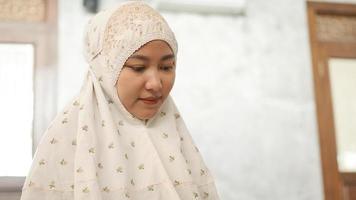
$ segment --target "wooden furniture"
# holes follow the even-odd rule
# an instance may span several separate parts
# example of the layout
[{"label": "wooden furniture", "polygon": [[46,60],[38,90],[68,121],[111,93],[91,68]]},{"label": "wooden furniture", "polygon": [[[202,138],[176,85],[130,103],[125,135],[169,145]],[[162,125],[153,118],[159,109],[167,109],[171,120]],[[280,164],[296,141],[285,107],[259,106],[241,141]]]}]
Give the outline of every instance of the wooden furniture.
[{"label": "wooden furniture", "polygon": [[[337,58],[356,59],[356,4],[344,4],[307,1],[307,6],[310,40],[312,56],[312,63],[317,114],[318,121],[320,150],[322,166],[325,200],[356,200],[356,171],[346,172],[340,171],[340,163],[338,163],[338,145],[335,123],[335,113],[333,107],[333,102],[329,63],[330,58]],[[356,87],[355,90],[349,92],[356,93]],[[356,141],[353,142],[356,146]]]}]

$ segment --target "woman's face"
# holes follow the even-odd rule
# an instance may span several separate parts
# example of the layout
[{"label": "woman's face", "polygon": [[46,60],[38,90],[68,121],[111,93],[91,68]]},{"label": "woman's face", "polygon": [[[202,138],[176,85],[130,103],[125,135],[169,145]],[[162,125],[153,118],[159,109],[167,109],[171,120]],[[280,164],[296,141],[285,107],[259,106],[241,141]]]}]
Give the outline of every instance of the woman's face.
[{"label": "woman's face", "polygon": [[159,40],[155,40],[147,43],[130,56],[126,61],[118,78],[116,86],[118,95],[125,108],[134,116],[141,119],[148,119],[153,117],[169,94],[173,86],[175,78],[175,57],[170,47],[166,42]]}]

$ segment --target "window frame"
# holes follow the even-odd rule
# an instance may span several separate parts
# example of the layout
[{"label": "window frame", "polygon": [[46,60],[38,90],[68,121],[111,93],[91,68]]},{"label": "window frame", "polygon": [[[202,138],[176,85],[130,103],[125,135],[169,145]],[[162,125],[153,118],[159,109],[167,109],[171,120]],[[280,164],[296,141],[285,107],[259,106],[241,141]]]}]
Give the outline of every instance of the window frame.
[{"label": "window frame", "polygon": [[[32,158],[36,150],[38,144],[48,125],[56,113],[57,107],[57,102],[55,97],[57,96],[57,53],[58,49],[57,38],[58,27],[57,22],[58,10],[58,0],[45,0],[45,19],[40,22],[0,21],[0,43],[20,44],[24,43],[34,45],[34,59],[33,80],[34,102],[32,133]],[[0,176],[0,195],[3,194],[21,192],[24,182],[26,177],[20,176]]]},{"label": "window frame", "polygon": [[354,192],[356,188],[356,172],[340,172],[338,168],[336,139],[334,115],[332,104],[332,99],[329,70],[328,62],[329,58],[356,58],[356,42],[344,42],[340,36],[331,41],[323,39],[318,34],[318,24],[317,19],[323,15],[332,15],[346,17],[352,17],[356,16],[356,4],[307,1],[307,8],[312,65],[314,84],[315,99],[318,123],[319,142],[320,150],[321,164],[323,175],[324,196],[325,200],[346,199],[354,199]]}]

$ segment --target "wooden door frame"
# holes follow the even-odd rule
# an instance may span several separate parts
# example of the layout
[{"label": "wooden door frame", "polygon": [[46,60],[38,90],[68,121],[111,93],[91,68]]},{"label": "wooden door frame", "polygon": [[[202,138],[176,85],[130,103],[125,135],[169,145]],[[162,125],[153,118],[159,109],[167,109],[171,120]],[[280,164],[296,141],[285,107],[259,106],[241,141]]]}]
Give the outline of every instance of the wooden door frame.
[{"label": "wooden door frame", "polygon": [[309,26],[309,32],[312,57],[312,63],[314,82],[314,88],[317,112],[319,135],[320,154],[322,165],[324,193],[325,200],[340,200],[345,198],[345,190],[343,185],[347,180],[352,181],[355,177],[355,173],[340,173],[338,169],[336,137],[334,124],[334,120],[330,82],[328,63],[329,58],[356,58],[356,43],[349,43],[334,41],[324,41],[317,37],[317,19],[318,15],[326,15],[356,16],[356,4],[343,4],[335,3],[315,2],[307,1],[307,10]]}]

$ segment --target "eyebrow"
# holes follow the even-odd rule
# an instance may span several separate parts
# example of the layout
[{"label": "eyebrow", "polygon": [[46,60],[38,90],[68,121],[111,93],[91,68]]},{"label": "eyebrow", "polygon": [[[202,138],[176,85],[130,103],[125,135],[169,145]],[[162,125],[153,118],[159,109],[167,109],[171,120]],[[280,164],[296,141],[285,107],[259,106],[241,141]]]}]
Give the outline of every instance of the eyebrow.
[{"label": "eyebrow", "polygon": [[[149,58],[145,56],[141,55],[133,55],[128,58],[130,59],[137,59],[145,61],[149,61]],[[174,58],[174,55],[173,54],[169,54],[164,56],[159,60],[162,61],[163,61]]]}]

